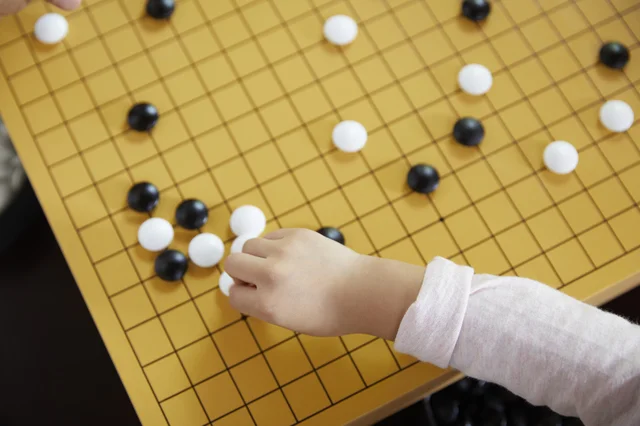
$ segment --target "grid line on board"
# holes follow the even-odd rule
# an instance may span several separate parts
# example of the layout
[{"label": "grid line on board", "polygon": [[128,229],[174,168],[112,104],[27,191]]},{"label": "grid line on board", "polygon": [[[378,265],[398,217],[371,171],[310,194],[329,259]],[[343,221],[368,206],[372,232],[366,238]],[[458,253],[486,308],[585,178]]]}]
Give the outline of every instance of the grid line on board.
[{"label": "grid line on board", "polygon": [[[145,376],[148,385],[157,400],[157,396],[156,396],[152,386],[151,385],[151,384]],[[54,104],[57,109],[59,114],[61,113],[59,105],[54,100]],[[61,199],[63,198],[57,185],[54,185],[54,186],[58,192]],[[99,281],[102,285],[104,293],[106,294],[106,290],[103,283],[102,282],[98,276]],[[118,316],[118,320],[120,324],[120,326],[123,330],[125,328],[121,321],[119,317]],[[138,363],[140,366],[140,361],[137,355],[134,350],[134,356],[135,356]],[[87,248],[83,240],[82,242],[85,251],[88,252]],[[67,211],[67,213],[70,217],[70,211],[69,213],[68,208],[65,203],[65,208]],[[115,310],[113,305],[110,299],[111,309]],[[53,93],[50,87],[47,88],[49,89],[51,94]],[[131,343],[129,340],[128,342],[131,348],[132,347]],[[165,419],[168,423],[168,420],[165,415]],[[42,153],[40,150],[40,154],[42,157]],[[39,67],[39,64],[36,64],[37,67]],[[74,143],[76,143],[77,144],[78,143],[74,141]]]},{"label": "grid line on board", "polygon": [[[128,343],[168,424],[171,420],[164,403],[194,394],[208,425],[244,410],[253,424],[260,425],[254,403],[279,394],[296,424],[307,420],[413,366],[416,360],[403,366],[386,340],[383,350],[395,364],[391,372],[376,380],[368,380],[353,354],[377,343],[380,339],[348,343],[338,338],[344,353],[318,365],[297,332],[264,346],[265,335],[242,315],[211,329],[199,302],[213,299],[219,292],[215,284],[200,290],[191,282],[181,282],[186,298],[163,307],[157,306],[148,284],[157,277],[140,270],[133,253],[138,245],[123,234],[119,222],[127,212],[123,206],[114,209],[100,188],[121,175],[133,182],[141,169],[162,167],[169,181],[160,191],[184,200],[186,183],[210,181],[220,197],[209,209],[224,209],[228,214],[240,200],[259,199],[268,208],[271,228],[295,220],[324,225],[317,203],[336,194],[343,198],[349,212],[343,223],[329,224],[357,228],[372,254],[381,256],[404,243],[403,256],[416,255],[423,263],[427,261],[416,238],[427,230],[440,225],[456,248],[450,257],[469,263],[468,253],[493,243],[507,268],[499,273],[516,273],[519,268],[542,257],[564,287],[639,249],[625,245],[611,223],[639,207],[622,175],[639,167],[639,158],[619,168],[601,146],[611,135],[593,135],[583,118],[605,99],[590,73],[598,64],[581,62],[570,42],[592,33],[602,42],[598,29],[620,21],[636,39],[628,47],[636,49],[640,44],[624,17],[640,7],[633,6],[622,11],[608,0],[616,15],[592,24],[575,2],[566,1],[518,22],[503,2],[495,1],[507,22],[499,32],[489,35],[481,25],[475,25],[485,38],[461,48],[444,27],[459,18],[439,20],[433,4],[421,2],[435,24],[411,35],[403,26],[398,14],[415,3],[383,1],[382,12],[358,20],[362,38],[372,44],[368,54],[339,51],[344,64],[327,73],[318,74],[308,55],[323,44],[320,38],[300,44],[292,25],[310,18],[320,24],[331,12],[342,10],[357,18],[363,6],[351,0],[307,1],[304,12],[286,20],[275,0],[229,1],[230,9],[222,15],[209,18],[200,0],[188,0],[204,19],[198,24],[182,30],[171,22],[166,25],[172,38],[150,45],[145,42],[143,23],[122,0],[99,0],[70,15],[86,16],[96,35],[75,46],[66,42],[62,54],[39,56],[30,41],[25,42],[34,65],[14,73],[0,65],[16,100],[22,97],[13,84],[34,69],[43,77],[43,65],[67,54],[78,79],[56,88],[44,77],[47,93],[19,104],[23,116],[44,99],[50,99],[60,118],[59,123],[40,131],[25,120],[35,139],[64,127],[69,135],[76,152],[50,162],[39,143],[35,143],[66,211],[80,235],[108,222],[120,249],[95,259],[85,238],[80,238]],[[511,79],[517,92],[513,101],[499,104],[487,97],[488,110],[478,118],[493,120],[509,141],[493,150],[474,149],[476,159],[464,162],[452,157],[446,146],[451,136],[438,134],[422,116],[443,103],[455,118],[460,116],[459,91],[453,91],[437,72],[454,61],[466,63],[466,55],[481,46],[488,48],[499,62],[494,75]],[[551,140],[555,127],[572,119],[589,140],[579,151],[594,153],[611,171],[589,182],[576,173],[577,188],[564,194],[554,193],[543,178],[544,168],[533,160],[521,143],[539,134]],[[434,149],[447,167],[441,176],[458,185],[459,206],[442,210],[436,195],[427,197],[435,218],[417,228],[406,223],[397,206],[411,197],[410,191],[388,192],[382,172],[398,165],[410,166],[425,149]],[[184,140],[167,147],[153,131],[148,137],[155,153],[133,163],[116,139],[128,133],[123,128],[114,130],[104,111],[125,102],[129,103],[157,87],[167,98],[169,107],[161,113],[174,115],[186,135]],[[318,137],[317,128],[350,115],[348,111],[360,113],[369,107],[379,124],[369,128],[371,137],[386,137],[396,152],[384,162],[360,152],[354,155],[364,166],[361,173],[346,179],[337,174],[331,162],[336,150]],[[228,376],[242,404],[223,413],[210,412],[198,389],[211,380]],[[319,372],[325,367],[345,360],[356,370],[362,388],[335,400]],[[295,341],[311,369],[282,383],[267,354]],[[157,322],[171,349],[165,355],[142,361],[129,334]],[[276,387],[256,397],[246,397],[233,371],[255,362],[263,362]],[[209,341],[223,366],[213,374],[193,380],[181,353]],[[548,254],[574,240],[590,264],[587,271],[565,280]],[[325,406],[300,415],[285,390],[308,379],[319,385],[326,400]],[[244,326],[257,352],[233,362],[228,361],[216,335]],[[125,255],[138,281],[115,291],[108,289],[100,274],[99,265]],[[177,344],[164,319],[191,307],[206,334]],[[570,235],[550,245],[541,243],[528,221],[557,210]],[[186,380],[186,387],[159,395],[148,371],[175,359]],[[603,262],[595,262],[581,237],[604,226],[622,251]],[[235,155],[211,165],[197,138],[211,133],[223,128],[235,148]],[[478,205],[503,194],[519,219],[495,232]],[[522,225],[537,246],[535,253],[515,263],[498,240]],[[94,113],[106,129],[105,139],[86,149],[73,133],[70,123]],[[121,318],[116,303],[138,288],[151,305],[151,317],[132,323]],[[510,190],[532,180],[546,195],[550,203],[532,214],[525,214]],[[576,231],[561,207],[578,198],[587,199],[597,210],[600,219]],[[527,172],[506,184],[490,159],[514,149],[528,165]],[[461,243],[450,220],[471,210],[488,232],[471,244]],[[263,142],[245,149],[230,127],[248,116],[256,116],[267,137]],[[569,113],[547,122],[530,99],[554,89],[569,107]],[[540,56],[563,45],[580,68],[557,80]],[[565,39],[548,15],[570,7],[576,8],[589,25]],[[507,63],[493,41],[510,31],[518,33],[531,52],[522,59]],[[416,44],[419,37],[436,31],[448,42],[450,53],[433,63],[427,63]],[[123,59],[115,57],[104,37],[130,27],[142,49]],[[535,59],[550,83],[529,93],[510,70]],[[227,193],[216,172],[240,161],[253,184],[249,189]],[[613,181],[631,202],[612,214],[602,210],[593,190]],[[108,57],[108,66],[85,74],[73,51],[91,43],[99,44]],[[542,50],[535,50],[521,29],[525,24],[544,19],[559,39]],[[224,58],[234,78],[220,87],[209,88],[199,65],[215,57]],[[527,104],[538,124],[524,135],[515,135],[502,116],[519,104]],[[91,105],[88,111],[69,117],[57,94],[77,84],[85,89]],[[210,103],[220,123],[199,133],[187,122],[186,110],[202,101]],[[290,91],[275,66],[294,58],[300,59],[312,80]],[[95,192],[104,212],[98,217],[78,223],[70,202],[84,195],[88,189]],[[55,179],[54,171],[78,161],[90,176],[87,184],[70,192]],[[291,163],[279,140],[303,132],[311,143],[313,154],[303,162]],[[426,73],[439,92],[437,98],[421,106],[415,105],[405,83]],[[309,195],[298,175],[320,162],[332,180],[326,191]],[[599,96],[577,109],[560,86],[581,76]],[[392,79],[370,91],[355,68],[376,57]],[[88,80],[112,72],[125,92],[105,102],[93,94]],[[482,164],[498,186],[479,197],[466,186],[462,175]],[[151,51],[175,43],[187,60],[183,66],[164,74]],[[226,117],[216,97],[229,89],[237,89],[247,98],[250,108],[235,117]],[[268,102],[257,102],[247,81],[265,72],[272,75],[280,93]],[[191,148],[205,168],[187,176],[177,176],[168,156]],[[260,178],[248,158],[261,152],[270,146],[283,169],[266,179]],[[288,54],[272,62],[261,41],[263,36],[282,30],[295,48]],[[326,82],[350,74],[362,94],[346,102],[335,102]],[[301,201],[282,210],[263,188],[275,186],[284,179],[290,179]],[[296,125],[284,132],[274,131],[263,111],[286,103],[295,116]],[[88,157],[111,146],[121,164],[117,170],[97,178]],[[293,99],[310,89],[317,90],[329,108],[310,120]],[[178,99],[167,81],[191,71],[202,90],[190,100]],[[407,151],[392,126],[413,118],[427,137]],[[382,242],[367,224],[370,218],[385,212],[399,224],[400,233]],[[217,22],[236,17],[248,35],[242,40],[225,46],[214,26]],[[141,86],[130,84],[120,65],[139,60],[149,63],[155,76]],[[187,37],[205,30],[219,47],[213,54],[197,59],[190,52]],[[95,7],[109,3],[118,7],[127,20],[122,24],[102,33]],[[277,24],[262,30],[253,29],[244,11],[262,5],[271,8],[277,16]],[[232,58],[233,51],[253,45],[264,64],[249,73],[239,69]],[[380,191],[382,202],[363,211],[349,196],[350,189],[369,181],[368,191]],[[394,89],[409,107],[405,113],[390,119],[375,100]],[[407,46],[421,66],[407,75],[398,75],[388,58]],[[381,47],[370,31],[383,20],[391,23],[403,34],[397,42]],[[625,73],[625,84],[610,92],[615,95],[639,94],[637,84]],[[20,36],[0,41],[0,51],[28,37],[22,20],[15,20]],[[640,153],[638,141],[630,140],[636,152]]]},{"label": "grid line on board", "polygon": [[[246,403],[245,404],[246,406]],[[293,413],[293,410],[292,411]],[[295,413],[294,414],[295,416]]]},{"label": "grid line on board", "polygon": [[[190,375],[181,357],[177,355],[178,351],[176,347],[173,347],[173,353],[179,361],[183,371],[184,375],[188,378],[190,386],[186,389],[193,389],[202,409],[210,422],[214,420],[210,415],[199,393],[196,389],[196,385],[192,380]],[[168,97],[169,97],[174,105],[177,106],[177,102],[173,98],[165,83],[162,73],[160,72],[149,53],[148,47],[144,46],[144,43],[137,27],[133,27],[133,31],[140,41],[143,46],[143,52],[149,60],[156,72],[158,79],[164,87]],[[216,341],[213,337],[213,333],[208,333],[207,339],[210,339],[216,351],[219,358],[222,362],[224,366],[224,371],[220,374],[228,374],[235,387],[236,391],[242,400],[244,406],[248,405],[247,404],[238,386],[233,377],[229,372],[229,366],[224,358],[220,349]],[[182,284],[188,293],[189,299],[186,303],[194,304],[193,305],[202,325],[206,330],[206,322],[188,286],[181,280]],[[161,157],[170,175],[173,182],[173,186],[180,193],[180,188],[175,178],[171,175],[171,171],[159,147],[157,142],[153,137],[153,131],[150,136],[153,141],[159,156]],[[181,114],[178,114],[179,117],[186,129],[189,130]],[[165,327],[165,333],[170,336],[170,335],[163,322],[163,327]],[[170,22],[169,24],[171,27],[175,35],[175,30]],[[188,143],[194,138],[191,134],[190,137]],[[170,309],[162,314],[166,316]],[[123,5],[122,0],[118,0],[119,4]],[[157,398],[159,403],[162,402],[160,398]],[[160,403],[163,413],[165,410]],[[219,272],[219,265],[215,267]],[[150,300],[151,298],[147,292],[147,296]],[[167,401],[169,397],[162,399]],[[181,194],[180,194],[183,199],[186,198]],[[124,78],[121,78],[126,85]],[[145,375],[147,370],[144,367]],[[255,425],[255,421],[252,417],[252,420]],[[195,342],[191,342],[188,344],[192,344]],[[206,379],[207,380],[211,379],[211,377]],[[158,317],[160,316],[156,313]]]},{"label": "grid line on board", "polygon": [[[190,102],[194,102],[211,93],[234,85],[238,83],[238,80],[234,80],[208,92],[200,98],[195,98]],[[455,52],[431,64],[431,67],[437,66],[452,59],[453,57],[457,56]],[[384,48],[382,51],[391,51],[398,46],[410,40],[408,38]],[[557,47],[562,44],[568,44],[566,42],[558,42],[543,49],[537,53],[543,53]],[[559,83],[565,81],[582,74],[584,70],[578,70],[578,71],[560,80]],[[588,27],[578,33],[571,36],[571,38],[577,38],[582,35],[592,33]],[[166,76],[168,77],[177,74],[189,68],[189,64],[174,71]],[[295,52],[289,56],[278,60],[277,63],[284,62],[291,58],[298,56],[299,52]],[[85,76],[84,78],[108,72],[108,68],[103,68],[90,75]],[[136,89],[139,91],[157,83],[153,80],[152,82],[144,84]],[[530,57],[526,57],[513,63],[510,67],[516,66],[523,62],[529,61]],[[362,63],[377,55],[373,54],[357,60],[357,63]],[[322,78],[327,78],[344,70],[344,68],[340,68],[326,75]],[[219,52],[196,62],[196,64],[210,60],[211,58],[220,54]],[[478,46],[474,45],[458,51],[461,53],[471,51]],[[616,21],[616,18],[612,17],[598,25],[604,25]],[[45,93],[42,97],[31,100],[24,105],[27,106],[32,103],[36,102],[43,97],[48,96]],[[131,60],[143,55],[145,52],[139,52],[130,58],[126,58],[126,60]],[[264,68],[260,68],[244,77],[249,77],[264,70]],[[61,90],[73,85],[73,81],[66,86],[62,86],[56,90]],[[498,74],[499,74],[508,70],[508,68],[503,68],[498,70]],[[170,43],[171,40],[161,43],[156,47],[161,46],[165,43]],[[176,107],[168,110],[164,112],[171,112],[176,110]],[[410,74],[402,79],[408,79],[414,75]],[[638,45],[637,41],[629,47],[634,47]],[[238,45],[245,44],[250,40],[246,40]],[[596,65],[595,62],[589,66],[589,69]],[[301,90],[305,88],[305,85],[295,90]],[[385,88],[383,87],[374,91],[378,92]],[[117,101],[113,100],[106,103],[105,105]],[[317,47],[317,45],[313,45],[306,49]],[[506,30],[506,31],[515,29],[517,27],[513,27]],[[202,27],[198,27],[189,31],[194,31]],[[425,31],[428,32],[435,30],[432,28]],[[529,96],[534,96],[536,92],[529,94]],[[316,81],[309,83],[309,85],[313,85]],[[279,99],[276,99],[270,102],[277,102]],[[546,86],[539,91],[546,89]],[[540,19],[540,17],[535,17],[535,19]],[[203,23],[203,27],[208,25]],[[419,74],[418,70],[415,74]],[[357,98],[354,103],[359,100]],[[113,63],[118,63],[114,61]],[[49,129],[43,131],[48,131]]]}]

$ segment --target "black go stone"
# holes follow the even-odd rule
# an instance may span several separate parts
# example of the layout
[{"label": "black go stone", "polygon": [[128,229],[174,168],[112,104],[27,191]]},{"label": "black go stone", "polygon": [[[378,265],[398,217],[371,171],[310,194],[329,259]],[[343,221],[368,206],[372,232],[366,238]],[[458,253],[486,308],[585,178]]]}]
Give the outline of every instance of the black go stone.
[{"label": "black go stone", "polygon": [[177,207],[175,216],[177,224],[183,228],[191,230],[198,229],[205,225],[208,219],[208,210],[206,206],[203,202],[193,199],[189,199],[184,201]]},{"label": "black go stone", "polygon": [[472,395],[475,396],[484,396],[485,394],[489,389],[491,385],[491,384],[483,380],[476,380],[475,385],[472,390]]},{"label": "black go stone", "polygon": [[474,118],[465,117],[458,120],[454,126],[453,135],[456,141],[466,146],[476,146],[480,144],[484,138],[485,134],[484,128],[481,122]]},{"label": "black go stone", "polygon": [[630,58],[630,54],[628,48],[619,42],[608,42],[601,47],[599,54],[600,62],[606,66],[613,69],[624,69]]},{"label": "black go stone", "polygon": [[508,426],[507,417],[502,412],[492,409],[486,406],[480,413],[475,420],[480,424],[484,426]]},{"label": "black go stone", "polygon": [[341,231],[336,228],[330,227],[321,227],[317,232],[322,235],[326,237],[343,245],[345,244],[345,240],[344,236],[341,232]]},{"label": "black go stone", "polygon": [[151,212],[158,204],[160,195],[156,186],[147,182],[140,182],[131,187],[127,196],[127,202],[129,207],[135,211],[145,213]]},{"label": "black go stone", "polygon": [[554,413],[547,415],[538,420],[538,422],[533,424],[537,426],[563,426],[563,420],[558,414]]},{"label": "black go stone", "polygon": [[504,401],[496,395],[492,393],[486,393],[483,398],[483,402],[486,407],[498,412],[503,413],[506,411],[505,401]]},{"label": "black go stone", "polygon": [[138,103],[129,110],[127,121],[131,129],[141,132],[147,132],[154,128],[159,119],[159,113],[156,107],[149,103]]},{"label": "black go stone", "polygon": [[452,398],[446,394],[435,394],[431,399],[431,406],[435,417],[438,422],[444,424],[451,424],[458,420],[460,412],[460,401]]},{"label": "black go stone", "polygon": [[454,389],[458,392],[463,393],[469,392],[475,385],[476,381],[475,380],[468,377],[465,377],[454,384],[452,387]]},{"label": "black go stone", "polygon": [[188,267],[188,261],[185,255],[179,251],[175,250],[166,250],[156,258],[154,266],[156,275],[162,280],[172,282],[181,280],[187,271]]},{"label": "black go stone", "polygon": [[491,5],[489,0],[464,0],[462,4],[462,14],[467,18],[473,21],[479,22],[485,20],[491,12]]},{"label": "black go stone", "polygon": [[455,422],[455,426],[480,426],[473,422],[473,420],[469,417],[465,417],[456,423]]},{"label": "black go stone", "polygon": [[408,185],[413,191],[424,194],[430,193],[436,190],[440,182],[440,178],[436,169],[431,166],[423,164],[419,164],[412,167],[408,173],[407,180]]},{"label": "black go stone", "polygon": [[146,11],[149,16],[153,18],[158,20],[167,19],[171,17],[175,10],[175,0],[148,0],[147,2]]},{"label": "black go stone", "polygon": [[504,388],[495,384],[490,390],[489,395],[493,397],[497,398],[504,402],[504,404],[511,405],[519,403],[522,401],[521,398]]},{"label": "black go stone", "polygon": [[516,407],[511,408],[508,413],[507,417],[509,426],[529,426],[529,419],[530,417],[525,409],[521,407]]}]

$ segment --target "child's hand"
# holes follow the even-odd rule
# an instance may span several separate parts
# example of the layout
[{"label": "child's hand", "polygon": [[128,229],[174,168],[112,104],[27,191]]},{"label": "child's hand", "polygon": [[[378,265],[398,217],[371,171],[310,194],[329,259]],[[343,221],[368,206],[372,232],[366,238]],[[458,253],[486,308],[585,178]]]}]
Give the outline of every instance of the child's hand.
[{"label": "child's hand", "polygon": [[[0,0],[0,16],[10,15],[18,12],[25,7],[26,7],[30,0]],[[50,3],[62,9],[67,10],[72,10],[80,6],[81,0],[46,0]]]},{"label": "child's hand", "polygon": [[251,239],[244,245],[243,253],[230,255],[225,264],[225,269],[236,281],[230,292],[230,303],[240,312],[302,333],[319,336],[331,336],[355,333],[366,333],[392,340],[407,309],[417,296],[424,273],[423,267],[361,255],[313,231],[301,229],[282,229],[261,238]]}]

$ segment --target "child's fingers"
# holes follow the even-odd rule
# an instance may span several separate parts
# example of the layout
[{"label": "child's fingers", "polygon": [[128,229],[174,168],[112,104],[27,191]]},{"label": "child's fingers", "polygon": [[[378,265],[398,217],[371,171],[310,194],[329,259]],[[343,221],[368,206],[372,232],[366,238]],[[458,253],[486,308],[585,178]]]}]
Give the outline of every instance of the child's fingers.
[{"label": "child's fingers", "polygon": [[263,237],[265,239],[272,240],[276,240],[285,238],[287,235],[291,235],[296,230],[292,229],[285,228],[283,229],[279,229],[271,232]]},{"label": "child's fingers", "polygon": [[268,275],[268,267],[267,260],[263,258],[254,256],[246,253],[233,253],[225,260],[225,271],[232,277],[237,280],[256,285],[262,282],[264,278]]},{"label": "child's fingers", "polygon": [[234,309],[246,315],[255,316],[259,313],[260,300],[257,288],[242,284],[235,284],[231,286],[229,296],[230,303]]},{"label": "child's fingers", "polygon": [[75,9],[79,7],[81,3],[81,0],[49,0],[49,2],[58,7],[65,10],[71,10]]},{"label": "child's fingers", "polygon": [[272,240],[268,240],[263,238],[254,238],[247,241],[246,242],[243,247],[243,253],[245,253],[260,257],[265,258],[274,253],[276,248],[275,246],[276,242]]},{"label": "child's fingers", "polygon": [[8,1],[8,2],[0,0],[0,17],[17,13],[21,10],[26,7],[30,0],[22,0]]}]

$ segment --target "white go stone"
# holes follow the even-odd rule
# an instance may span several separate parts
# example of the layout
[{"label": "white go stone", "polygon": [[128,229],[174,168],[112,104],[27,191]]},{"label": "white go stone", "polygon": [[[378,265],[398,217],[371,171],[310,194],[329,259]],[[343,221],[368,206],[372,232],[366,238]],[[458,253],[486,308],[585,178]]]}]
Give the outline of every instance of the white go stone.
[{"label": "white go stone", "polygon": [[226,296],[228,297],[230,292],[230,288],[234,285],[234,281],[232,277],[227,273],[223,272],[220,277],[219,280],[219,288],[222,293]]},{"label": "white go stone", "polygon": [[325,38],[331,43],[335,45],[342,46],[352,43],[358,35],[358,26],[354,19],[345,15],[336,15],[327,19],[324,25],[324,29],[323,30]]},{"label": "white go stone", "polygon": [[143,222],[138,231],[138,240],[141,246],[148,251],[157,252],[164,250],[170,245],[174,237],[174,230],[171,224],[167,220],[160,218],[151,218]]},{"label": "white go stone", "polygon": [[243,235],[238,237],[233,241],[233,242],[230,249],[231,253],[241,253],[243,249],[245,243],[249,240],[253,238],[255,238],[255,236],[249,235]]},{"label": "white go stone", "polygon": [[476,96],[484,95],[491,89],[493,82],[493,78],[489,69],[482,65],[478,64],[470,64],[463,67],[458,74],[458,82],[461,89],[468,94]]},{"label": "white go stone", "polygon": [[558,174],[562,175],[570,173],[574,171],[578,165],[579,157],[578,152],[574,146],[568,142],[564,141],[556,141],[551,143],[545,148],[543,156],[545,166],[552,172]]},{"label": "white go stone", "polygon": [[196,265],[203,268],[210,268],[216,265],[220,262],[224,255],[225,250],[223,241],[216,235],[209,233],[204,233],[198,235],[191,240],[188,249],[189,259]]},{"label": "white go stone", "polygon": [[629,130],[635,119],[633,109],[626,103],[619,100],[611,100],[602,105],[600,112],[600,120],[604,127],[613,132],[625,132]]},{"label": "white go stone", "polygon": [[357,152],[363,149],[368,139],[368,134],[366,128],[359,122],[351,120],[347,120],[341,122],[334,127],[332,134],[332,139],[335,146],[340,150],[344,152],[351,153]]},{"label": "white go stone", "polygon": [[230,226],[233,233],[238,237],[243,236],[256,237],[260,235],[266,227],[266,218],[262,210],[255,206],[249,205],[245,205],[235,209],[230,218]]},{"label": "white go stone", "polygon": [[49,13],[40,17],[35,23],[34,32],[36,39],[45,44],[55,44],[60,42],[67,36],[69,29],[68,22],[64,16],[56,13]]}]

